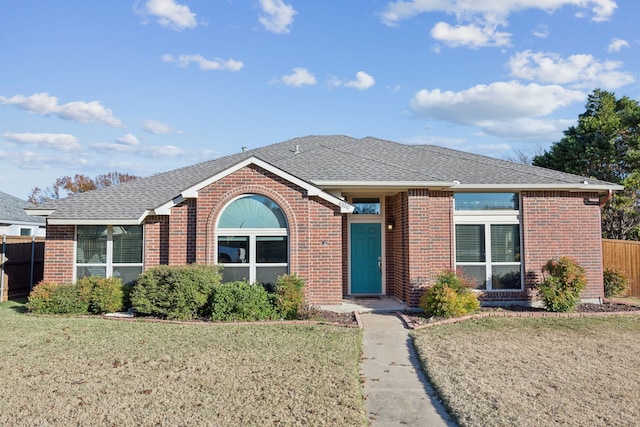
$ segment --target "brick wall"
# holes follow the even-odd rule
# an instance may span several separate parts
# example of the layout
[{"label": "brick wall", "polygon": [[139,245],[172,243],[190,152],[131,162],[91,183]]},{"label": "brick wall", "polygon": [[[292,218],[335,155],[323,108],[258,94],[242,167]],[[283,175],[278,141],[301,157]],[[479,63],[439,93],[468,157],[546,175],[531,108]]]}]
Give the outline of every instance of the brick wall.
[{"label": "brick wall", "polygon": [[144,226],[144,247],[143,251],[144,257],[144,266],[145,270],[158,265],[169,264],[169,218],[165,216],[150,216],[145,219]]},{"label": "brick wall", "polygon": [[74,249],[75,245],[74,240],[75,230],[75,226],[71,225],[48,225],[46,229],[46,239],[44,257],[44,266],[43,281],[61,283],[69,283],[73,281],[74,275]]},{"label": "brick wall", "polygon": [[603,278],[600,206],[585,203],[585,199],[597,199],[596,193],[543,192],[530,191],[522,193],[522,210],[524,267],[529,286],[532,281],[541,278],[541,268],[549,259],[564,256],[573,257],[585,270],[588,283],[582,294],[583,299],[603,298]]},{"label": "brick wall", "polygon": [[[402,262],[402,267],[394,266],[394,272],[398,274],[398,268],[405,269],[401,274],[401,278],[393,278],[398,287],[398,280],[402,281],[404,300],[407,304],[413,307],[417,306],[425,288],[433,283],[437,275],[440,271],[453,268],[453,230],[452,226],[453,212],[452,193],[422,189],[415,189],[407,191],[406,200],[406,212],[405,219],[401,223],[393,244],[396,248],[393,255]],[[394,205],[396,210],[403,211],[402,196],[395,196],[400,198]],[[406,249],[398,248],[398,244],[406,247]],[[407,250],[401,256],[397,252]]]}]

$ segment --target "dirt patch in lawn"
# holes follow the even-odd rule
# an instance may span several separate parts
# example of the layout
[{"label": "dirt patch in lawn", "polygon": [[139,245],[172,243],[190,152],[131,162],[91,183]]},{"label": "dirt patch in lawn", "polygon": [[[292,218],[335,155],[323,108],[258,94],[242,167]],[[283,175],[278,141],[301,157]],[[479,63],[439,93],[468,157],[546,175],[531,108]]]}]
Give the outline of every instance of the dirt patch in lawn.
[{"label": "dirt patch in lawn", "polygon": [[636,425],[640,419],[640,369],[640,315],[630,314],[601,317],[587,316],[571,318],[551,317],[491,317],[472,319],[460,323],[439,325],[411,332],[424,369],[452,414],[462,426],[540,426],[545,425],[584,426],[616,426]]}]

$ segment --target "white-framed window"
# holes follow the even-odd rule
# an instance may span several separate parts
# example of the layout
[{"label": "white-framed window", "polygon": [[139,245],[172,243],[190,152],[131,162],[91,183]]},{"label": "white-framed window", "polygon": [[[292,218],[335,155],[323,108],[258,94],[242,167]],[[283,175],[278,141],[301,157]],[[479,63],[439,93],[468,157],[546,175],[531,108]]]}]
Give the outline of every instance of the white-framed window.
[{"label": "white-framed window", "polygon": [[32,229],[30,228],[20,228],[20,236],[32,236]]},{"label": "white-framed window", "polygon": [[522,290],[521,234],[518,193],[455,193],[454,198],[455,208],[454,221],[456,269],[475,282],[477,290]]},{"label": "white-framed window", "polygon": [[289,253],[287,221],[283,211],[274,201],[262,195],[251,194],[241,196],[231,201],[223,210],[218,220],[217,229],[216,256],[219,264],[223,266],[223,282],[245,280],[251,283],[258,283],[268,286],[275,284],[278,276],[288,273],[288,261]]},{"label": "white-framed window", "polygon": [[120,277],[124,283],[130,283],[136,280],[143,270],[143,237],[142,226],[138,225],[77,225],[76,230],[76,277],[80,278],[88,276],[113,277]]}]

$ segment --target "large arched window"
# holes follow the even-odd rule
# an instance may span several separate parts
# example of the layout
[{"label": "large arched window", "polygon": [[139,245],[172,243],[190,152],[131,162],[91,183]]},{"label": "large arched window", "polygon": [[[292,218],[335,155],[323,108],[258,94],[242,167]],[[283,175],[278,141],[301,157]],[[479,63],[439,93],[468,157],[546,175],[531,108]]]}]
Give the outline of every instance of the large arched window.
[{"label": "large arched window", "polygon": [[227,205],[218,219],[217,230],[217,257],[218,263],[223,265],[223,281],[228,282],[247,279],[250,283],[258,282],[264,285],[274,284],[278,276],[288,272],[288,232],[286,218],[282,210],[273,200],[261,195],[245,195],[234,200]]}]

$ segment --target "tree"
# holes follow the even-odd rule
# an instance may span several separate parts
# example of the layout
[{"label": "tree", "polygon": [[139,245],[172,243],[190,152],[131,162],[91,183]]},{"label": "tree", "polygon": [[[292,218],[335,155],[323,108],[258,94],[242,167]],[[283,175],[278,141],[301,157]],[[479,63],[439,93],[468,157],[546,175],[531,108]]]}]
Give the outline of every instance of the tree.
[{"label": "tree", "polygon": [[589,95],[586,105],[586,111],[579,116],[577,125],[564,131],[564,137],[547,151],[533,159],[534,165],[580,175],[623,185],[625,189],[614,194],[604,207],[602,213],[602,227],[603,237],[617,239],[640,240],[640,106],[638,102],[625,96],[617,100],[614,93],[596,89]]},{"label": "tree", "polygon": [[[65,176],[58,178],[53,186],[42,189],[38,187],[33,188],[31,193],[28,198],[28,201],[36,205],[50,201],[66,197],[70,195],[76,194],[107,187],[125,182],[134,180],[140,177],[118,172],[111,172],[97,176],[93,179],[85,175],[77,174],[73,177]],[[60,194],[64,190],[67,194]]]}]

